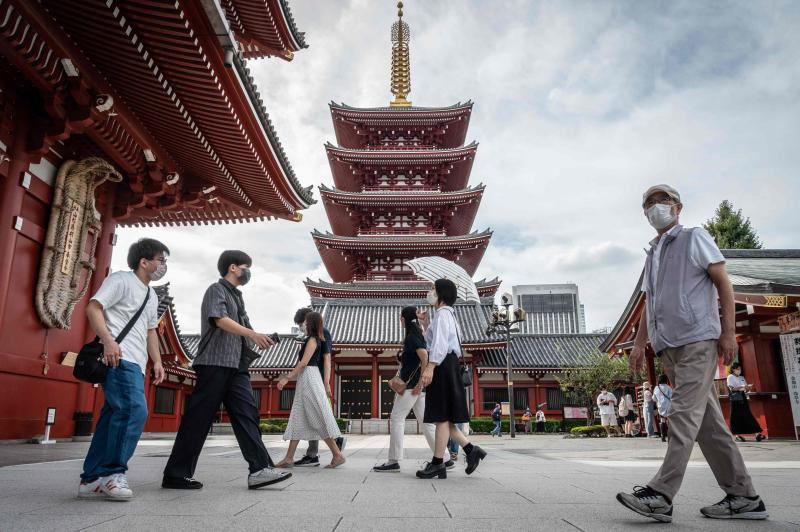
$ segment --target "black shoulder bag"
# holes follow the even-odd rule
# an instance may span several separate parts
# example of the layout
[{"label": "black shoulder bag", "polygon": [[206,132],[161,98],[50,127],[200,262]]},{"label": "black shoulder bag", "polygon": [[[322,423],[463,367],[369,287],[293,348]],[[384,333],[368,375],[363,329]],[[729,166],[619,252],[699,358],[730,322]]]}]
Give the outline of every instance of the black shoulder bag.
[{"label": "black shoulder bag", "polygon": [[[93,384],[100,384],[106,381],[108,367],[103,361],[104,346],[97,335],[92,341],[84,345],[77,356],[73,370],[73,375],[76,379]],[[146,307],[150,294],[150,288],[148,287],[146,296],[141,306],[128,322],[116,338],[115,343],[120,344],[130,331],[138,320]]]},{"label": "black shoulder bag", "polygon": [[[241,337],[242,346],[239,370],[246,370],[262,355],[249,346],[245,337]],[[245,310],[243,298],[234,290],[223,284],[223,287],[231,293],[237,302],[237,322],[242,326],[252,330],[252,328]]]}]

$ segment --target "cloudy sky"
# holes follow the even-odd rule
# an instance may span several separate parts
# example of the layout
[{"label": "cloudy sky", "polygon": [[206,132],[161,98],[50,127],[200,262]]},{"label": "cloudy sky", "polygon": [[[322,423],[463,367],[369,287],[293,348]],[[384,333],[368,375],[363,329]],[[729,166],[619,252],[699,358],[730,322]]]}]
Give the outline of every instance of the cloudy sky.
[{"label": "cloudy sky", "polygon": [[[683,224],[698,225],[710,217],[721,200],[729,199],[750,218],[767,248],[800,248],[800,221],[797,204],[800,186],[800,3],[789,1],[702,2],[697,0],[662,2],[406,0],[405,19],[411,26],[412,102],[420,106],[443,106],[472,99],[475,103],[467,140],[480,142],[470,182],[488,185],[474,229],[492,228],[495,235],[475,278],[500,276],[508,292],[513,284],[574,282],[579,285],[589,330],[615,323],[629,297],[644,260],[643,248],[653,234],[639,207],[644,188],[665,181],[679,189],[685,202]],[[289,63],[276,59],[250,62],[267,107],[302,184],[333,184],[323,144],[335,140],[327,103],[332,100],[358,106],[383,106],[389,103],[390,28],[396,13],[394,0],[291,1],[291,9],[310,46]],[[302,282],[306,277],[329,279],[309,232],[330,227],[319,203],[306,211],[303,223],[277,222],[208,228],[121,229],[112,267],[124,269],[124,251],[132,240],[147,235],[161,239],[172,248],[169,277],[183,332],[199,329],[199,304],[205,287],[216,279],[215,262],[221,250],[237,246],[254,256],[253,281],[245,289],[253,325],[267,332],[288,330],[294,309],[309,302]]]}]

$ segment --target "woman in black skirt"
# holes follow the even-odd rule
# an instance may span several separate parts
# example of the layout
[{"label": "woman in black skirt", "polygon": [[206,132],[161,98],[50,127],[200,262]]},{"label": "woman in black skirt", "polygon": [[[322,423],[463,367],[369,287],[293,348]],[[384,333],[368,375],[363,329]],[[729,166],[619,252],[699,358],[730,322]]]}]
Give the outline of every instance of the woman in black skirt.
[{"label": "woman in black skirt", "polygon": [[730,367],[730,373],[727,379],[727,384],[729,391],[730,413],[730,425],[732,434],[734,434],[737,441],[744,442],[745,438],[741,435],[752,434],[756,434],[756,440],[761,442],[764,438],[761,427],[750,411],[747,393],[752,386],[746,382],[745,378],[741,374],[741,366],[738,362],[734,362]]},{"label": "woman in black skirt", "polygon": [[436,424],[435,439],[435,448],[432,460],[416,473],[416,477],[426,479],[436,477],[443,479],[447,477],[447,471],[444,459],[448,439],[451,438],[463,448],[467,461],[466,473],[471,474],[478,466],[480,461],[486,456],[486,452],[476,445],[471,444],[461,431],[457,428],[456,424],[470,422],[460,362],[462,355],[458,326],[453,306],[457,298],[457,288],[451,280],[439,279],[434,283],[434,289],[428,292],[428,302],[437,308],[431,323],[426,311],[419,314],[419,322],[425,330],[425,336],[428,346],[428,363],[421,376],[421,385],[426,388],[425,423],[432,423]]}]

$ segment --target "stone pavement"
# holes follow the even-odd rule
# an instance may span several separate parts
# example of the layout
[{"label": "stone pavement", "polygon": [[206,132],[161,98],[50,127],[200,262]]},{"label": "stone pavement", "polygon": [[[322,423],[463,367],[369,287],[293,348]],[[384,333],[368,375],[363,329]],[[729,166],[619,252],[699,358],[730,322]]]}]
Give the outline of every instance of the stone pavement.
[{"label": "stone pavement", "polygon": [[[662,525],[640,517],[621,507],[614,499],[615,492],[647,482],[657,468],[665,447],[658,439],[563,439],[557,436],[474,437],[490,454],[474,475],[465,476],[463,462],[443,480],[417,480],[413,473],[429,455],[421,436],[406,436],[407,454],[401,474],[371,473],[370,466],[386,458],[388,435],[350,436],[345,451],[348,461],[341,469],[294,468],[292,479],[273,488],[251,491],[246,489],[247,468],[232,437],[212,437],[207,445],[195,476],[206,484],[201,491],[173,491],[160,489],[161,472],[172,443],[168,440],[142,440],[130,465],[129,479],[137,497],[129,502],[86,501],[75,498],[83,454],[89,443],[67,443],[48,446],[0,445],[0,463],[17,463],[0,468],[0,531],[41,530],[284,530],[344,531],[349,530],[487,530],[608,531],[640,529],[645,526],[679,530],[743,531],[800,530],[800,443],[774,442],[739,444],[772,517],[765,522],[732,522],[704,519],[697,509],[723,497],[697,448],[676,504],[673,525]],[[287,446],[278,436],[264,436],[273,457],[279,460]],[[321,456],[323,463],[331,456],[325,451]]]}]

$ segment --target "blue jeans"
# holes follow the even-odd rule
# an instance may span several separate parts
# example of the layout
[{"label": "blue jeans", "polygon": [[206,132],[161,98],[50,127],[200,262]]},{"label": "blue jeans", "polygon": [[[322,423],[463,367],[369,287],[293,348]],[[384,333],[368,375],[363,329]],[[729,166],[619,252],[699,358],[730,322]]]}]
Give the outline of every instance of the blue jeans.
[{"label": "blue jeans", "polygon": [[[450,438],[447,445],[448,449],[451,454],[457,454],[459,450],[459,445],[454,439]],[[456,427],[463,432],[463,429],[466,423],[455,424]]]},{"label": "blue jeans", "polygon": [[651,405],[646,405],[644,409],[644,414],[646,422],[646,427],[647,435],[650,436],[654,435],[655,431],[654,422],[654,412],[655,408]]},{"label": "blue jeans", "polygon": [[501,421],[494,421],[495,425],[495,427],[491,432],[491,434],[501,435]]},{"label": "blue jeans", "polygon": [[105,399],[84,465],[81,479],[85,482],[91,482],[100,477],[127,472],[127,464],[134,452],[147,419],[147,405],[144,393],[144,377],[139,365],[129,361],[121,360],[118,367],[109,369],[103,388]]}]

